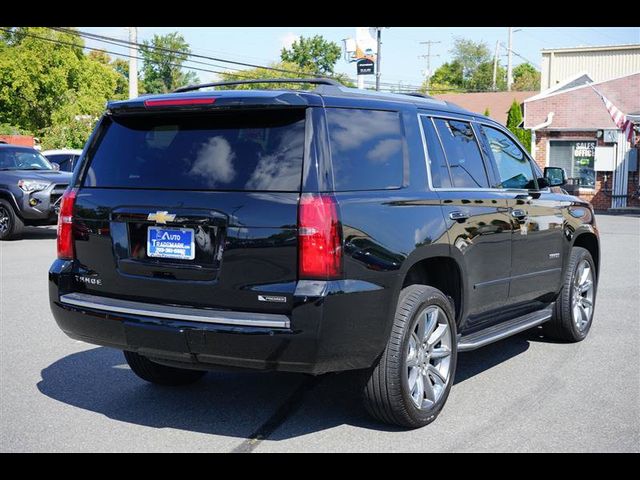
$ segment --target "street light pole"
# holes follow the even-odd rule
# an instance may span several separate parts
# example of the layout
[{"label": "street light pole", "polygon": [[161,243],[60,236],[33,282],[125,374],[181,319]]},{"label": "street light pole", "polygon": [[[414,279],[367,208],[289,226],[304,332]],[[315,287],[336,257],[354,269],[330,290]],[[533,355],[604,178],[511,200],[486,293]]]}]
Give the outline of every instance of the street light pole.
[{"label": "street light pole", "polygon": [[382,27],[376,27],[377,35],[377,44],[376,67],[376,91],[380,91],[380,83],[381,73],[380,69],[381,61],[381,35]]},{"label": "street light pole", "polygon": [[512,43],[513,27],[509,27],[508,40],[508,54],[507,77],[507,91],[511,91],[512,81]]},{"label": "street light pole", "polygon": [[493,72],[492,81],[492,90],[495,91],[497,86],[497,71],[498,59],[499,45],[500,45],[499,41],[496,41],[496,44],[494,56]]},{"label": "street light pole", "polygon": [[129,27],[129,40],[130,44],[129,51],[129,98],[134,98],[138,97],[138,86],[137,63],[137,52],[136,48],[137,38],[137,27]]},{"label": "street light pole", "polygon": [[[430,58],[432,57],[431,50],[431,45],[441,43],[440,41],[433,41],[429,40],[429,41],[420,42],[420,44],[427,44],[427,55],[421,55],[420,58],[427,58],[426,84],[426,93],[429,94],[430,88],[431,75]],[[435,56],[440,56],[438,55],[432,55]]]}]

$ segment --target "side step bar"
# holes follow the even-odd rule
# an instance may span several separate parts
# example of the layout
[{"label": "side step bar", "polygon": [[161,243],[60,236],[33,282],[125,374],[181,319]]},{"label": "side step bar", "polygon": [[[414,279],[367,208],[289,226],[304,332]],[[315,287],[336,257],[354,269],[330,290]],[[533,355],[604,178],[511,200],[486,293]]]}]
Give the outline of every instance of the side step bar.
[{"label": "side step bar", "polygon": [[290,328],[290,322],[287,315],[230,311],[163,305],[129,301],[80,293],[69,293],[60,297],[60,302],[65,305],[102,311],[108,313],[118,313],[153,317],[170,320],[178,320],[240,326],[286,328]]},{"label": "side step bar", "polygon": [[460,337],[458,343],[458,351],[461,352],[474,350],[481,347],[508,337],[541,324],[551,319],[552,315],[552,306],[547,308],[521,316],[500,324],[494,325],[482,330],[465,335]]}]

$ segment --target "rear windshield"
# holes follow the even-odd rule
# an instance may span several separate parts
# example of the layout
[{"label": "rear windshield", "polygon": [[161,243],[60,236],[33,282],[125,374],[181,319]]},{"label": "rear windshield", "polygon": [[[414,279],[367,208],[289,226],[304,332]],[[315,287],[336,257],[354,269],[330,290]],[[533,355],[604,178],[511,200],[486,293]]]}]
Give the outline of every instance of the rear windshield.
[{"label": "rear windshield", "polygon": [[257,111],[237,113],[175,114],[112,117],[97,147],[91,156],[90,165],[83,184],[88,187],[204,190],[283,191],[300,191],[304,143],[304,109],[295,110]]}]

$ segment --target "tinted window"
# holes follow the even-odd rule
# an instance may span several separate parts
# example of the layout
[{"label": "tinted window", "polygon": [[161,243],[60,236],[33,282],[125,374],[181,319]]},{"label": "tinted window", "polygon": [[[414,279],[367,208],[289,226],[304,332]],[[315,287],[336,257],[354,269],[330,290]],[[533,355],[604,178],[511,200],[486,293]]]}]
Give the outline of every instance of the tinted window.
[{"label": "tinted window", "polygon": [[449,170],[441,144],[434,127],[431,119],[427,117],[421,117],[427,148],[427,155],[431,176],[432,186],[436,188],[449,188],[452,186],[450,178]]},{"label": "tinted window", "polygon": [[452,120],[435,119],[435,123],[444,148],[450,169],[453,186],[460,188],[488,188],[489,184],[480,150],[470,123]]},{"label": "tinted window", "polygon": [[403,139],[399,114],[395,112],[349,109],[338,109],[330,108],[326,110],[330,137],[335,189],[338,191],[387,189],[401,187],[403,179]]},{"label": "tinted window", "polygon": [[114,117],[94,152],[90,154],[91,162],[85,181],[87,186],[106,187],[211,190],[290,191],[300,191],[304,144],[304,110],[281,110],[207,114]]},{"label": "tinted window", "polygon": [[52,170],[53,168],[47,159],[35,150],[23,149],[1,148],[0,151],[0,170]]},{"label": "tinted window", "polygon": [[74,158],[74,155],[64,154],[60,154],[58,155],[51,155],[47,156],[47,159],[52,162],[56,163],[60,166],[60,170],[65,171],[71,171]]},{"label": "tinted window", "polygon": [[482,128],[486,136],[498,170],[500,183],[499,188],[509,188],[530,189],[535,188],[533,173],[529,160],[517,144],[506,135],[498,130],[484,125]]}]

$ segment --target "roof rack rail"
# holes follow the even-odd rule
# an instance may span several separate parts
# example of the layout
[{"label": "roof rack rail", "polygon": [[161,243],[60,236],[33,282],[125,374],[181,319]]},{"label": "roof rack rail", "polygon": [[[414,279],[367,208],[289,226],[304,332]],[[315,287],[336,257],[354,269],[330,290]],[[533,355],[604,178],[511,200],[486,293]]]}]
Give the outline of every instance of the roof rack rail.
[{"label": "roof rack rail", "polygon": [[401,92],[402,94],[410,96],[423,98],[430,99],[435,99],[432,96],[416,92]]},{"label": "roof rack rail", "polygon": [[212,87],[232,85],[252,84],[269,83],[304,83],[320,85],[327,85],[339,87],[345,86],[336,80],[325,78],[276,78],[274,79],[271,78],[267,79],[256,79],[207,83],[191,85],[178,88],[173,91],[175,93],[193,91],[208,87]]}]

